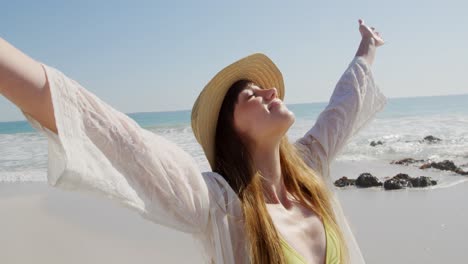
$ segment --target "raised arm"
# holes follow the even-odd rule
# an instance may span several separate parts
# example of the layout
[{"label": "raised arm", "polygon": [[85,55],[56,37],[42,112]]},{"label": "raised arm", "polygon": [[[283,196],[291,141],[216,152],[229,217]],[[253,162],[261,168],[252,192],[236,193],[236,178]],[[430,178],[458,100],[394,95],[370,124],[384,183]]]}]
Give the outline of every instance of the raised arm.
[{"label": "raised arm", "polygon": [[57,132],[48,82],[41,64],[20,51],[0,37],[0,93],[16,105],[23,111],[35,118],[40,124],[52,131]]},{"label": "raised arm", "polygon": [[50,185],[67,189],[86,191],[103,194],[138,212],[147,219],[185,232],[203,234],[207,228],[210,206],[210,185],[200,171],[194,159],[177,145],[139,126],[134,120],[110,106],[78,83],[58,70],[35,61],[2,40],[0,52],[0,85],[2,94],[18,106],[32,126],[42,132],[48,138],[48,166],[47,179]]},{"label": "raised arm", "polygon": [[386,99],[375,84],[370,67],[375,57],[376,48],[384,43],[379,33],[372,28],[366,26],[362,20],[359,20],[359,29],[362,39],[355,57],[341,77],[334,90],[328,105],[325,109],[319,116],[313,127],[301,138],[295,144],[302,153],[305,160],[311,167],[322,168],[322,174],[327,177],[329,164],[333,161],[349,140],[352,137],[362,128],[371,121],[377,112],[383,109]]}]

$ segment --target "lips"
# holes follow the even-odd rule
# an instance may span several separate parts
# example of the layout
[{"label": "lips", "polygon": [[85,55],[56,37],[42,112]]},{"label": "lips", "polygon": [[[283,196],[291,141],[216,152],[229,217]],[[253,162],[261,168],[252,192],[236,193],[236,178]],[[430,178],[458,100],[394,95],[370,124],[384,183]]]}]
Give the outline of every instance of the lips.
[{"label": "lips", "polygon": [[270,110],[275,107],[282,105],[282,101],[278,99],[274,99],[268,106],[269,111]]}]

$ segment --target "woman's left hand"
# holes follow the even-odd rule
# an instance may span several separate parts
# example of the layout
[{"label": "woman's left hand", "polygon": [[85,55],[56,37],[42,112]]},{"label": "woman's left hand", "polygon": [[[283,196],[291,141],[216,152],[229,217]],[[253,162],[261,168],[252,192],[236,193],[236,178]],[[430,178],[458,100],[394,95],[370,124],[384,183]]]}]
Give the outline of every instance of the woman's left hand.
[{"label": "woman's left hand", "polygon": [[373,39],[374,43],[376,47],[383,45],[385,42],[379,32],[376,31],[374,27],[370,27],[366,25],[362,19],[359,19],[359,30],[363,39]]}]

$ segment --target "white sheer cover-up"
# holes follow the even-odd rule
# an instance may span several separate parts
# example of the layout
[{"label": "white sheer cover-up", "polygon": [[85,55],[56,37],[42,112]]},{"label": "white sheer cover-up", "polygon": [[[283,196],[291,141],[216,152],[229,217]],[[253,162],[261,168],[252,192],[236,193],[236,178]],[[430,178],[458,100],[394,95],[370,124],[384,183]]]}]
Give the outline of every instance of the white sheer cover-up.
[{"label": "white sheer cover-up", "polygon": [[[221,175],[213,172],[201,172],[194,159],[182,149],[166,139],[140,127],[133,119],[111,107],[79,84],[56,69],[43,64],[50,87],[58,135],[45,128],[29,115],[23,112],[28,121],[48,138],[48,184],[66,189],[101,193],[140,213],[145,219],[191,234],[201,245],[207,262],[234,264],[249,262],[239,199]],[[314,126],[301,138],[295,142],[308,165],[315,169],[324,169],[322,174],[330,188],[334,188],[329,173],[330,164],[350,139],[384,107],[386,99],[375,84],[370,67],[362,57],[355,57],[338,82],[327,107],[319,116]],[[333,206],[351,253],[351,263],[365,263],[364,259],[339,202],[334,194]]]}]

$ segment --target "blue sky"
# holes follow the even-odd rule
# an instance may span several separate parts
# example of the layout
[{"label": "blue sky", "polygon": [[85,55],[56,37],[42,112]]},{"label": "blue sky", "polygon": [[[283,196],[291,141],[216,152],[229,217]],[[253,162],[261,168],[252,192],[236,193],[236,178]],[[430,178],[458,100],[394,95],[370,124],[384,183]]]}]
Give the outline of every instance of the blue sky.
[{"label": "blue sky", "polygon": [[[0,11],[0,36],[36,60],[57,68],[119,110],[125,112],[162,111],[189,109],[204,86],[218,70],[238,59],[255,52],[262,52],[271,57],[284,74],[286,88],[285,103],[323,102],[328,100],[336,82],[354,55],[360,39],[357,21],[360,17],[381,32],[388,43],[379,49],[373,68],[377,83],[388,97],[410,97],[468,93],[467,74],[468,66],[467,1],[281,1],[173,1],[169,3],[156,1],[46,1],[14,1],[4,2]],[[3,97],[0,97],[0,121],[24,120],[17,108]]]}]

